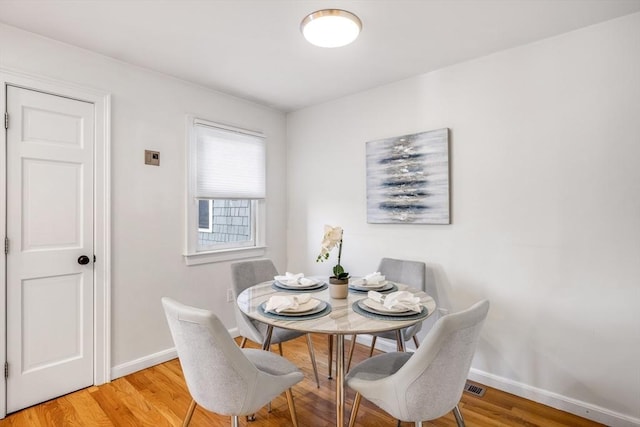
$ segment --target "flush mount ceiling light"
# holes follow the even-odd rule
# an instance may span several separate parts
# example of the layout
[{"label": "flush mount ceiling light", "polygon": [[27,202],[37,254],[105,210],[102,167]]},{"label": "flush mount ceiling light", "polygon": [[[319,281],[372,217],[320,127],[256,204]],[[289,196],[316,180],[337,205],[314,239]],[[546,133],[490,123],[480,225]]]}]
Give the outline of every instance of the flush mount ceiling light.
[{"label": "flush mount ceiling light", "polygon": [[336,9],[324,9],[312,13],[305,17],[301,24],[301,31],[306,39],[311,43],[317,46],[331,48],[345,46],[352,42],[357,38],[362,27],[360,19],[354,14],[344,10]]}]

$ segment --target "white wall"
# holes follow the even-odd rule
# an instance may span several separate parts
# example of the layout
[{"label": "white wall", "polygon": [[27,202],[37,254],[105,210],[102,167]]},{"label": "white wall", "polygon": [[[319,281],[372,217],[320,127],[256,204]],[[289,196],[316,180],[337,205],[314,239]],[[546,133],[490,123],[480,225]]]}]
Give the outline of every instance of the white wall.
[{"label": "white wall", "polygon": [[[476,379],[615,425],[640,424],[640,153],[640,13],[522,47],[485,57],[289,114],[287,119],[288,185],[288,270],[328,275],[331,264],[315,264],[324,223],[340,225],[346,229],[342,263],[353,275],[374,271],[380,258],[386,256],[427,261],[435,271],[442,303],[458,310],[481,298],[490,298],[492,307],[473,366]],[[441,128],[450,128],[452,224],[447,226],[366,224],[365,141]]]},{"label": "white wall", "polygon": [[[285,116],[280,112],[129,65],[0,24],[0,67],[8,68],[103,90],[112,94],[112,305],[112,364],[117,375],[144,367],[149,357],[173,347],[160,304],[161,296],[172,296],[184,302],[215,310],[229,328],[235,327],[231,303],[226,303],[226,289],[231,287],[229,262],[187,267],[183,260],[185,233],[185,115],[189,113],[202,118],[264,132],[267,136],[268,187],[267,232],[268,256],[272,258],[278,267],[284,268],[285,258],[285,157]],[[161,167],[144,166],[144,149],[161,151]]]}]

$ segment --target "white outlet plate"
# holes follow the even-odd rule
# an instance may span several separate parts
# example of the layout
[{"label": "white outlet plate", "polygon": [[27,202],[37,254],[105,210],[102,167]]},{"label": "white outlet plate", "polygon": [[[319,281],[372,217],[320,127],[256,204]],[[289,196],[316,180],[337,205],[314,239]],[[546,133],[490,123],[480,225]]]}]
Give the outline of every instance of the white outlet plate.
[{"label": "white outlet plate", "polygon": [[160,152],[158,151],[145,150],[145,163],[146,165],[150,165],[159,166],[160,160]]}]

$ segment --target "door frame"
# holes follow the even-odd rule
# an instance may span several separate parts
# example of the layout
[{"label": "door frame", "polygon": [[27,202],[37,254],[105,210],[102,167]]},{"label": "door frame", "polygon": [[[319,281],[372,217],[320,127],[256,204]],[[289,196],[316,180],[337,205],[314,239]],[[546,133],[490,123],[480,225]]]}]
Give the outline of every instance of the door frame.
[{"label": "door frame", "polygon": [[[111,261],[110,160],[110,94],[100,90],[0,67],[0,106],[2,106],[2,123],[6,106],[6,86],[10,85],[92,103],[94,107],[95,121],[94,182],[94,252],[96,259],[94,266],[94,350],[93,373],[94,386],[111,381]],[[6,257],[0,255],[0,274],[2,281],[0,288],[0,366],[4,366],[6,359],[7,342],[6,305]],[[0,202],[0,224],[6,228],[6,131],[0,128]],[[6,417],[6,379],[0,374],[0,418]]]}]

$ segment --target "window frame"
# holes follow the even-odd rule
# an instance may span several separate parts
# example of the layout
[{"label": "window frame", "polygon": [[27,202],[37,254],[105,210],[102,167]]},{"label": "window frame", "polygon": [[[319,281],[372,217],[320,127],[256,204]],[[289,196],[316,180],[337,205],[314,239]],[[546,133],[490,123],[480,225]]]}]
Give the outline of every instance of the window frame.
[{"label": "window frame", "polygon": [[195,265],[264,256],[266,252],[265,235],[266,224],[265,205],[265,199],[250,199],[252,209],[251,220],[253,223],[254,245],[247,245],[221,245],[217,249],[205,250],[198,250],[199,216],[199,199],[196,199],[196,184],[197,174],[196,165],[197,151],[196,126],[200,125],[213,127],[265,138],[265,134],[198,118],[188,114],[186,120],[187,174],[186,227],[185,250],[183,254],[184,260],[187,265]]}]

